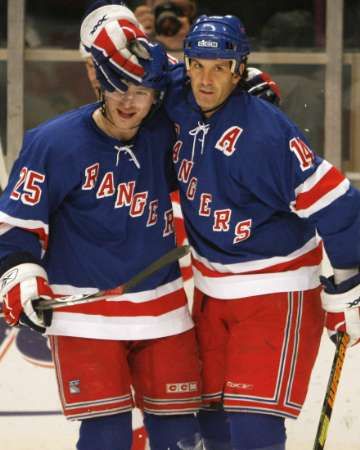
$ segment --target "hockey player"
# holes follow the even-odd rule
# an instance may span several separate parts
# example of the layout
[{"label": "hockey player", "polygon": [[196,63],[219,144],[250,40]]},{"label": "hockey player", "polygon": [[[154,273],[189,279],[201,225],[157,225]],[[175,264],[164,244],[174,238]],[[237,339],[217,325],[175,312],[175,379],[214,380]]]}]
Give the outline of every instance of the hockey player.
[{"label": "hockey player", "polygon": [[[339,330],[346,330],[350,337],[350,345],[354,345],[360,340],[360,324],[358,303],[360,279],[358,268],[360,261],[359,243],[360,237],[360,195],[339,170],[313,152],[300,130],[278,108],[244,92],[249,45],[242,23],[235,16],[202,16],[196,22],[185,40],[184,47],[186,69],[180,65],[172,70],[172,87],[166,101],[168,114],[177,125],[178,139],[173,149],[173,157],[180,189],[181,203],[192,251],[195,288],[194,312],[202,362],[204,411],[200,415],[203,435],[207,449],[260,450],[284,450],[286,439],[284,418],[297,418],[302,408],[325,322],[331,337]],[[321,305],[319,275],[323,244],[334,268],[334,277],[324,280],[325,290],[323,306],[327,312],[326,317]],[[230,432],[224,425],[224,417],[229,421]]]},{"label": "hockey player", "polygon": [[[254,67],[247,67],[247,76],[244,83],[244,88],[251,94],[270,102],[275,105],[279,106],[281,100],[280,89],[276,82],[271,78],[269,74]],[[184,220],[180,204],[179,190],[172,192],[172,202],[174,214],[174,224],[176,236],[178,244],[188,244],[188,241],[184,224]],[[180,261],[181,272],[184,280],[190,280],[192,277],[191,259],[187,257]]]},{"label": "hockey player", "polygon": [[[178,264],[172,264],[153,275],[128,294],[95,303],[57,309],[47,321],[34,310],[32,299],[93,292],[122,284],[155,259],[175,247],[169,192],[172,186],[170,151],[173,140],[173,126],[158,108],[167,84],[167,57],[160,46],[154,44],[152,59],[139,73],[141,83],[132,83],[122,79],[117,72],[117,62],[121,57],[112,46],[113,41],[125,39],[120,23],[137,36],[143,36],[132,26],[137,23],[127,8],[122,9],[125,19],[118,21],[119,6],[104,6],[90,13],[82,24],[83,41],[88,43],[97,65],[96,69],[102,92],[101,101],[64,114],[26,133],[20,155],[13,167],[8,185],[0,200],[1,234],[0,238],[1,296],[7,324],[16,325],[21,320],[46,333],[50,338],[63,412],[68,419],[81,420],[77,450],[130,450],[132,437],[131,410],[135,404],[144,410],[144,419],[152,450],[199,449],[201,445],[195,413],[200,405],[200,391],[198,361],[193,324],[188,309]],[[106,46],[107,52],[98,51],[98,43]],[[136,394],[133,400],[130,384]]]}]

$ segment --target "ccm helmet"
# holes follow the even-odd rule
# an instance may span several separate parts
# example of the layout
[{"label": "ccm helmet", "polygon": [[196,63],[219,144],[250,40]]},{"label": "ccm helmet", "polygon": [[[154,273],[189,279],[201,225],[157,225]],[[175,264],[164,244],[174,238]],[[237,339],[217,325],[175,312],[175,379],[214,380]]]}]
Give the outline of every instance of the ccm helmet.
[{"label": "ccm helmet", "polygon": [[240,20],[235,16],[230,15],[220,16],[212,16],[202,15],[196,21],[185,38],[184,47],[185,64],[189,69],[189,60],[192,58],[215,59],[227,59],[232,61],[231,71],[234,73],[238,72],[240,64],[245,60],[250,51],[248,40],[244,27]]}]

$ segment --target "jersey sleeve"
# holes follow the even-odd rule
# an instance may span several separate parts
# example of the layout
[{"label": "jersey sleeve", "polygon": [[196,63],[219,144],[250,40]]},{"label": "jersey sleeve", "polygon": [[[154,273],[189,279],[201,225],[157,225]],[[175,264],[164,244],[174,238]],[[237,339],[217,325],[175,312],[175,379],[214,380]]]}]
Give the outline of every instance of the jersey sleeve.
[{"label": "jersey sleeve", "polygon": [[186,76],[185,66],[184,63],[179,63],[174,65],[170,66],[169,71],[169,83],[164,101],[164,107],[168,116],[175,122],[177,118],[177,106],[182,104],[184,97],[184,89],[186,82],[187,77]]},{"label": "jersey sleeve", "polygon": [[49,237],[49,224],[52,212],[56,209],[68,192],[72,179],[71,173],[74,169],[70,159],[59,151],[54,144],[50,144],[47,135],[36,129],[26,133],[21,151],[11,171],[8,184],[0,199],[0,256],[12,248],[39,253],[39,245],[44,252],[47,248]]},{"label": "jersey sleeve", "polygon": [[39,263],[42,256],[42,250],[41,245],[36,235],[21,228],[16,227],[12,227],[0,237],[0,273],[3,273],[2,267],[3,263],[9,256],[22,255],[27,254],[27,261],[31,260]]},{"label": "jersey sleeve", "polygon": [[297,215],[299,219],[311,222],[323,240],[326,251],[334,268],[345,268],[360,264],[360,192],[352,186],[344,174],[330,163],[313,152],[301,132],[293,125],[287,124],[273,124],[274,131],[267,136],[264,144],[264,136],[258,137],[259,141],[253,153],[239,163],[242,168],[238,173],[242,180],[256,196],[267,204],[274,210],[274,214],[289,213]]}]

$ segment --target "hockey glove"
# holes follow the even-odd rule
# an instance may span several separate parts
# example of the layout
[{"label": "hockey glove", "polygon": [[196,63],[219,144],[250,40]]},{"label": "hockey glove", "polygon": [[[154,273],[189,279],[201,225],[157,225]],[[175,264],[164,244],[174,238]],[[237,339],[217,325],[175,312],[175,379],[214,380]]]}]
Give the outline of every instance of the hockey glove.
[{"label": "hockey glove", "polygon": [[360,273],[338,284],[335,284],[333,276],[328,278],[324,277],[319,277],[324,288],[322,295],[322,303],[323,309],[327,312],[325,324],[330,338],[334,342],[336,342],[336,333],[340,331],[345,332],[349,335],[350,339],[349,346],[357,344],[360,340]]},{"label": "hockey glove", "polygon": [[45,327],[50,325],[52,317],[51,311],[46,311],[39,313],[36,312],[32,301],[39,298],[49,299],[54,298],[54,294],[48,284],[46,271],[40,265],[32,263],[22,263],[6,271],[0,278],[0,293],[3,303],[3,310],[5,321],[11,326],[22,324],[26,325],[39,332],[44,333]]},{"label": "hockey glove", "polygon": [[95,62],[98,77],[102,78],[102,84],[110,91],[119,90],[126,91],[127,87],[126,83],[121,82],[122,79],[139,84],[142,80],[144,73],[144,69],[139,58],[148,58],[149,56],[146,47],[148,43],[146,36],[142,30],[133,23],[127,20],[120,19],[107,23],[101,30],[95,39],[90,49],[91,54]]},{"label": "hockey glove", "polygon": [[247,72],[247,77],[245,81],[247,90],[249,94],[254,95],[278,106],[280,103],[280,90],[276,82],[272,80],[269,74],[258,69],[252,67],[248,67]]}]

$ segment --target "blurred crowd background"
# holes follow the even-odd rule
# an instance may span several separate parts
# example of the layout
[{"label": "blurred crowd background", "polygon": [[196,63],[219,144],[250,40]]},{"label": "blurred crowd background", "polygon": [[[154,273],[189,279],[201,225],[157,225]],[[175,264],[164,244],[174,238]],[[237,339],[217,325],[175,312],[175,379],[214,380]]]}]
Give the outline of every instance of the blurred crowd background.
[{"label": "blurred crowd background", "polygon": [[[307,134],[313,147],[319,154],[323,154],[324,138],[324,95],[325,65],[320,63],[294,63],[294,54],[320,54],[325,51],[326,0],[227,0],[223,2],[216,0],[127,0],[126,4],[133,10],[148,33],[156,40],[162,42],[176,57],[181,57],[182,41],[193,21],[199,14],[235,14],[243,21],[250,40],[253,54],[285,52],[289,55],[289,62],[272,64],[257,63],[256,66],[270,73],[280,86],[282,95],[282,107],[288,115],[300,125]],[[67,61],[65,57],[60,60],[33,60],[25,62],[25,100],[24,127],[28,129],[55,115],[95,99],[86,74],[84,61],[79,52],[79,27],[84,11],[89,4],[89,0],[27,0],[25,19],[25,46],[29,49],[62,49],[78,51],[78,60]],[[344,0],[344,52],[360,52],[360,0]],[[355,81],[359,79],[360,75],[354,78],[351,65],[343,64],[343,71],[343,159],[348,158],[349,128],[350,102]],[[6,57],[0,59],[0,136],[6,149]],[[7,5],[11,0],[0,0],[0,51],[7,48]]]}]

